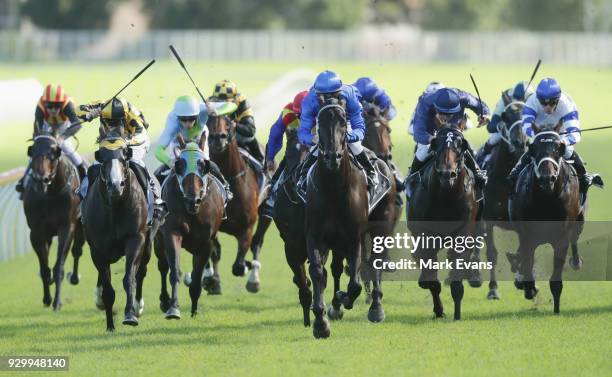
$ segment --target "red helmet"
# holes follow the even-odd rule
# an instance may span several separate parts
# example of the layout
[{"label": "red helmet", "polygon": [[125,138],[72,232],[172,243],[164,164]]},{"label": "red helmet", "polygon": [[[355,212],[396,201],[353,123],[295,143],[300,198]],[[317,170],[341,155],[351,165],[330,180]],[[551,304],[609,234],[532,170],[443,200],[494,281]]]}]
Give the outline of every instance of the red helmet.
[{"label": "red helmet", "polygon": [[293,111],[297,113],[301,113],[301,108],[302,102],[307,95],[309,91],[301,91],[295,96],[291,106]]},{"label": "red helmet", "polygon": [[68,97],[67,93],[66,93],[61,85],[48,84],[45,88],[41,99],[44,102],[57,102],[64,103]]}]

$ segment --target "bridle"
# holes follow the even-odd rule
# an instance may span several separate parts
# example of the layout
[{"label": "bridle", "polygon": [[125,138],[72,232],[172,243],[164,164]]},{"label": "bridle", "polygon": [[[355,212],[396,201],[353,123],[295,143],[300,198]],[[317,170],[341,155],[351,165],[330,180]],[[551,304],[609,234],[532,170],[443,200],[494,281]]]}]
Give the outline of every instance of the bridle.
[{"label": "bridle", "polygon": [[[522,124],[522,119],[519,119],[510,125],[510,127],[501,127],[502,123],[501,122],[497,124],[497,129],[501,139],[508,145],[508,150],[512,153],[516,150],[510,139],[510,136],[514,128]],[[510,108],[515,105],[519,104],[524,106],[524,102],[520,101],[514,101],[506,105],[503,112],[504,113]]]},{"label": "bridle", "polygon": [[[58,165],[53,163],[51,172],[50,172],[48,181],[45,181],[44,178],[40,177],[34,169],[32,169],[31,177],[34,181],[43,186],[45,193],[48,188],[53,182],[57,174]],[[39,135],[33,138],[34,144],[37,140],[46,139],[52,141],[53,145],[59,146],[56,138],[50,135]],[[61,157],[56,158],[50,158],[51,161],[55,161]],[[32,161],[36,157],[40,157],[38,156],[32,157]]]},{"label": "bridle", "polygon": [[[319,129],[319,123],[320,125],[319,119],[323,111],[329,109],[333,109],[335,108],[340,110],[342,119],[346,122],[346,111],[344,107],[337,103],[331,103],[333,104],[328,104],[321,107],[318,112],[316,117],[317,129]],[[321,143],[320,136],[317,145],[317,147],[323,154],[325,157],[327,154],[327,152],[325,152]]]},{"label": "bridle", "polygon": [[[546,156],[541,158],[540,160],[536,160],[535,157],[531,157],[535,165],[535,174],[538,179],[541,177],[540,168],[543,163],[548,161],[552,163],[554,167],[554,172],[553,176],[556,180],[560,173],[560,165],[558,161],[550,157]],[[536,134],[536,139],[542,135],[554,135],[557,140],[560,136],[554,131],[543,131]],[[552,142],[552,140],[539,140],[539,142]]]}]

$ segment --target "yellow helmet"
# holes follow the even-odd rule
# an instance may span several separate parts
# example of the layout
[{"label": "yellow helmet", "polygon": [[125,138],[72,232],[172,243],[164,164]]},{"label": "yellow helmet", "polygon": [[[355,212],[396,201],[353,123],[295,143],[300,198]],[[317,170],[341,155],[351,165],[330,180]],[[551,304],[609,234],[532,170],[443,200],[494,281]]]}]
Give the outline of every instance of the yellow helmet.
[{"label": "yellow helmet", "polygon": [[100,118],[107,120],[116,120],[125,119],[127,114],[129,110],[127,101],[122,98],[113,98],[102,110],[100,114]]},{"label": "yellow helmet", "polygon": [[221,100],[231,100],[235,98],[238,94],[237,87],[235,83],[231,81],[227,80],[222,80],[217,83],[216,84],[214,89],[213,96],[214,97]]}]

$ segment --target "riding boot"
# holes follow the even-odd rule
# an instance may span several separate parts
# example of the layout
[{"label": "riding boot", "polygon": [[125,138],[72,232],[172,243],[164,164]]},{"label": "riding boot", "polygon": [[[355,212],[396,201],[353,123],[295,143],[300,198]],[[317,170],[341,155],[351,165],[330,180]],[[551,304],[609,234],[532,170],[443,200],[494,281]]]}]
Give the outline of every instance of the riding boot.
[{"label": "riding boot", "polygon": [[395,202],[398,207],[401,207],[403,204],[402,192],[403,192],[405,188],[404,181],[401,176],[394,162],[389,158],[387,164],[391,170],[395,181],[396,187],[396,197]]},{"label": "riding boot", "polygon": [[378,184],[378,177],[377,173],[368,156],[364,150],[361,153],[355,156],[357,160],[360,164],[365,170],[368,177],[368,184],[371,189],[374,189]]},{"label": "riding boot", "polygon": [[30,160],[25,170],[24,174],[15,185],[15,189],[19,194],[19,200],[22,200],[23,193],[25,188],[25,181],[30,173],[31,167],[31,160]]},{"label": "riding boot", "polygon": [[411,164],[409,172],[409,176],[417,172],[424,166],[425,162],[426,161],[420,161],[415,155]]},{"label": "riding boot", "polygon": [[229,201],[233,198],[233,194],[231,191],[229,183],[227,181],[221,172],[218,166],[214,161],[210,160],[206,160],[207,162],[207,170],[216,178],[221,182],[226,192],[227,197],[227,201]]},{"label": "riding boot", "polygon": [[579,156],[575,150],[569,160],[573,160],[572,166],[573,166],[578,176],[580,185],[580,192],[585,194],[588,188],[591,183],[591,179],[587,174],[584,164],[580,156]]},{"label": "riding boot", "polygon": [[530,161],[530,157],[528,153],[524,153],[521,157],[519,161],[512,170],[506,178],[507,182],[512,189],[515,187],[518,177],[521,171],[527,166]]},{"label": "riding boot", "polygon": [[470,149],[468,149],[465,154],[465,164],[467,168],[471,170],[474,174],[475,179],[476,183],[476,187],[481,190],[483,189],[486,183],[487,179],[486,171],[480,169]]},{"label": "riding boot", "polygon": [[260,146],[259,143],[255,137],[253,137],[253,139],[247,143],[246,142],[246,147],[247,145],[249,151],[254,158],[262,164],[263,164],[265,158],[262,151]]},{"label": "riding boot", "polygon": [[77,166],[77,170],[79,177],[79,181],[82,182],[87,174],[87,167],[84,161],[81,164]]}]

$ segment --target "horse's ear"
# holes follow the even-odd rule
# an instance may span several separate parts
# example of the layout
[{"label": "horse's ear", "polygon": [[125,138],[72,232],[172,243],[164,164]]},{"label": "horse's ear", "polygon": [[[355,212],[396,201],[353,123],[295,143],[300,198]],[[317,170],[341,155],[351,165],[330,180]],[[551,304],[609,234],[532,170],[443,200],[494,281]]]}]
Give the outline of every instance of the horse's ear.
[{"label": "horse's ear", "polygon": [[207,173],[207,161],[203,159],[199,159],[197,162],[197,166],[200,173],[203,174]]},{"label": "horse's ear", "polygon": [[100,152],[98,149],[96,152],[95,150],[94,157],[97,162],[103,163],[102,162],[100,159],[102,157],[100,156]]},{"label": "horse's ear", "polygon": [[175,161],[174,166],[174,170],[177,175],[183,175],[185,172],[186,168],[186,164],[185,160],[181,159],[179,159]]},{"label": "horse's ear", "polygon": [[126,160],[130,160],[131,159],[133,155],[133,151],[132,148],[128,147],[125,149],[124,150],[124,157]]},{"label": "horse's ear", "polygon": [[27,154],[29,158],[30,156],[31,158],[33,150],[32,146],[29,146],[27,150]]},{"label": "horse's ear", "polygon": [[436,150],[437,148],[437,139],[435,136],[430,142],[430,149],[432,150]]},{"label": "horse's ear", "polygon": [[470,147],[468,142],[467,139],[463,138],[461,140],[461,145],[462,151],[469,151]]},{"label": "horse's ear", "polygon": [[507,105],[512,102],[512,100],[510,96],[508,95],[506,91],[502,91],[502,98],[504,102],[505,105]]},{"label": "horse's ear", "polygon": [[54,159],[59,159],[61,155],[62,151],[58,144],[53,150],[53,155]]}]

